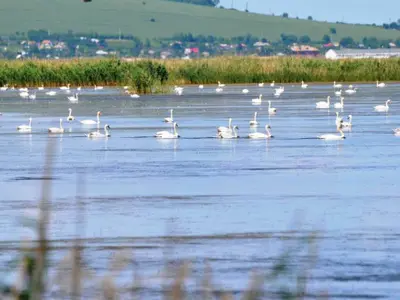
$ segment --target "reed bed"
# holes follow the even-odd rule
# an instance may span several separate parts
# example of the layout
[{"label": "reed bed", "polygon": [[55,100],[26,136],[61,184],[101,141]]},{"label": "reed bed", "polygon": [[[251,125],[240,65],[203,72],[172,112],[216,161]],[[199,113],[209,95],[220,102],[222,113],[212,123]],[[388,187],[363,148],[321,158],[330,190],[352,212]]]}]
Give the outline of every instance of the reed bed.
[{"label": "reed bed", "polygon": [[241,84],[265,82],[290,83],[305,82],[373,82],[377,80],[394,81],[400,81],[400,59],[364,59],[335,61],[317,58],[283,57],[219,57],[215,58],[186,60],[176,59],[169,60],[151,59],[136,59],[129,61],[114,59],[79,59],[50,61],[46,60],[0,61],[0,85],[34,87],[43,84],[48,87],[70,84],[74,86],[91,86],[95,85],[114,86],[129,85],[133,91],[140,93],[147,93],[164,92],[167,86],[177,84],[214,84],[219,81],[229,84]]}]

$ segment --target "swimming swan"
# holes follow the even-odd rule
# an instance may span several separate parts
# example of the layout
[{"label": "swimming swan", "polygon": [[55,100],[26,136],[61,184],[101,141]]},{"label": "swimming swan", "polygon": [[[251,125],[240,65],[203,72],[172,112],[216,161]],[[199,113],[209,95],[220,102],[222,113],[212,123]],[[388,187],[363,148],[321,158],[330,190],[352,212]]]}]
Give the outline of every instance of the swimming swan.
[{"label": "swimming swan", "polygon": [[69,110],[69,114],[67,118],[68,121],[72,121],[76,119],[74,118],[76,117],[72,116],[72,109],[71,108],[67,109]]},{"label": "swimming swan", "polygon": [[29,125],[21,125],[17,127],[17,130],[21,132],[31,132],[31,129],[32,119],[30,116],[29,121]]},{"label": "swimming swan", "polygon": [[91,133],[87,134],[87,137],[92,138],[103,138],[110,137],[110,132],[107,130],[111,129],[109,125],[107,123],[104,127],[104,134],[99,132],[100,131],[89,132]]},{"label": "swimming swan", "polygon": [[60,127],[54,127],[48,128],[48,132],[51,133],[64,133],[64,128],[62,126],[62,118],[60,118]]},{"label": "swimming swan", "polygon": [[155,134],[155,137],[158,138],[167,139],[171,139],[180,138],[180,137],[177,131],[178,124],[175,122],[174,121],[173,128],[173,133],[169,131],[160,131]]},{"label": "swimming swan", "polygon": [[70,102],[78,102],[79,101],[78,94],[77,92],[74,96],[67,97]]},{"label": "swimming swan", "polygon": [[265,126],[266,133],[257,132],[253,133],[250,133],[248,137],[251,139],[266,139],[273,138],[269,129],[271,129],[272,128],[268,125]]},{"label": "swimming swan", "polygon": [[232,118],[229,118],[228,123],[228,127],[221,126],[217,128],[217,132],[219,133],[220,132],[225,132],[227,131],[232,132],[233,128],[232,127]]},{"label": "swimming swan", "polygon": [[379,88],[383,88],[387,85],[386,84],[382,82],[380,83],[379,83],[378,79],[376,82],[376,86]]},{"label": "swimming swan", "polygon": [[341,97],[340,100],[341,101],[334,104],[334,108],[340,109],[344,108],[344,101],[343,103],[344,97]]},{"label": "swimming swan", "polygon": [[329,134],[325,134],[317,137],[318,139],[329,140],[340,140],[345,139],[344,133],[343,132],[341,128],[338,128],[338,130],[340,134],[341,135]]},{"label": "swimming swan", "polygon": [[91,125],[100,124],[100,117],[101,113],[99,110],[97,113],[97,121],[91,120],[83,120],[79,122],[82,124],[87,125]]},{"label": "swimming swan", "polygon": [[249,123],[250,126],[254,126],[255,127],[259,125],[259,124],[256,118],[257,118],[257,112],[254,113],[253,121],[252,119]]},{"label": "swimming swan", "polygon": [[335,88],[342,88],[342,84],[337,84],[336,81],[334,81],[333,86]]},{"label": "swimming swan", "polygon": [[352,126],[352,115],[349,115],[348,117],[348,121],[346,122],[347,121],[342,121],[342,127],[347,128],[351,128]]},{"label": "swimming swan", "polygon": [[308,86],[308,84],[305,84],[303,80],[301,86],[302,89],[306,89]]},{"label": "swimming swan", "polygon": [[374,107],[374,110],[378,112],[385,112],[389,111],[389,103],[391,103],[391,100],[390,99],[386,101],[385,105],[378,105]]},{"label": "swimming swan", "polygon": [[261,104],[262,100],[262,94],[260,94],[258,98],[256,98],[252,99],[252,103],[255,104]]},{"label": "swimming swan", "polygon": [[168,117],[164,118],[164,122],[168,123],[172,123],[174,122],[173,117],[173,109],[170,109],[170,117]]},{"label": "swimming swan", "polygon": [[330,96],[328,96],[327,99],[326,103],[325,101],[321,101],[316,103],[316,108],[329,108],[330,106]]},{"label": "swimming swan", "polygon": [[238,128],[239,130],[238,126],[234,126],[232,132],[227,131],[223,131],[218,133],[218,137],[224,139],[235,139],[239,137],[237,133]]},{"label": "swimming swan", "polygon": [[269,105],[268,110],[269,114],[274,114],[278,111],[276,110],[278,109],[271,107],[271,101],[270,100],[268,101]]}]

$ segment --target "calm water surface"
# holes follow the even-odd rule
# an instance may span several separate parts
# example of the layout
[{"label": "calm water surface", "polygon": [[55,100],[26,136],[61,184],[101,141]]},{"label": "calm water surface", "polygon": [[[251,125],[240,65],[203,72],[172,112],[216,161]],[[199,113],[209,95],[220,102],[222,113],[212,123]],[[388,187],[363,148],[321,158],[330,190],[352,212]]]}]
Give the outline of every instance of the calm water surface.
[{"label": "calm water surface", "polygon": [[[75,202],[77,173],[85,173],[85,225],[81,227],[81,236],[88,238],[89,263],[100,272],[104,272],[110,253],[102,245],[120,245],[143,246],[133,251],[143,273],[153,276],[162,269],[164,236],[189,236],[193,239],[180,239],[174,242],[172,258],[192,260],[196,268],[203,268],[205,259],[210,261],[216,285],[226,290],[241,291],[246,287],[252,268],[268,269],[296,238],[306,236],[313,230],[320,231],[318,242],[318,259],[310,272],[309,297],[326,291],[333,299],[370,298],[400,299],[399,247],[400,217],[398,170],[400,163],[400,138],[392,135],[392,129],[400,126],[399,84],[378,90],[374,85],[360,85],[357,94],[345,97],[344,117],[352,113],[354,127],[345,140],[328,142],[315,139],[320,134],[335,132],[335,109],[315,109],[315,102],[324,100],[328,94],[337,102],[331,86],[316,85],[304,90],[288,84],[282,97],[274,98],[270,87],[261,88],[249,86],[249,95],[241,95],[242,86],[228,87],[219,95],[210,87],[201,92],[195,87],[186,88],[183,96],[167,95],[143,96],[139,99],[131,99],[118,90],[108,89],[101,91],[83,90],[78,104],[68,103],[65,92],[52,98],[39,91],[35,101],[22,100],[16,92],[1,92],[0,97],[0,186],[1,193],[0,238],[7,247],[27,234],[18,221],[19,217],[35,209],[40,197],[45,151],[49,139],[56,140],[55,178],[52,182],[53,198],[50,236],[61,245],[75,236]],[[111,125],[111,137],[104,140],[89,140],[84,134],[96,128],[82,125],[78,122],[63,122],[67,132],[60,136],[49,136],[46,128],[58,126],[59,118],[67,116],[69,106],[77,120],[94,119],[98,110],[102,111],[101,126]],[[169,108],[174,108],[174,118],[178,121],[181,140],[157,140],[152,136],[157,131],[171,128],[161,120],[169,115]],[[254,111],[258,111],[259,131],[264,131],[265,124],[271,124],[274,139],[257,141],[245,138],[250,131],[249,123]],[[216,140],[216,126],[226,126],[229,116],[239,128],[240,140]],[[388,114],[374,112],[373,108],[389,98],[393,101]],[[27,123],[31,115],[33,119],[31,134],[17,133],[16,126]],[[299,266],[306,251],[294,251],[291,264]],[[268,99],[279,110],[275,116],[268,116]],[[256,107],[250,101],[263,93],[265,101]],[[150,279],[146,285],[150,290],[158,285]],[[284,280],[285,285],[294,286],[295,281]],[[277,286],[271,283],[266,289],[273,290]],[[66,253],[60,250],[59,258]]]}]

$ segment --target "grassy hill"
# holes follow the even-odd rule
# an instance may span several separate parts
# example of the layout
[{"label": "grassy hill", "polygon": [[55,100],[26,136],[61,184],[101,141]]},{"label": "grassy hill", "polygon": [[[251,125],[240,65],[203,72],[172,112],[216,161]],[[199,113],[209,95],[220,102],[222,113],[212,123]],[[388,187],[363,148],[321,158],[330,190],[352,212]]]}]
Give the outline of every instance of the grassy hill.
[{"label": "grassy hill", "polygon": [[[90,3],[84,3],[80,0],[2,0],[0,7],[0,34],[8,34],[18,31],[26,32],[30,29],[47,29],[53,32],[65,32],[69,30],[88,33],[93,32],[108,34],[118,34],[119,29],[124,33],[132,34],[142,38],[169,37],[176,33],[189,33],[229,37],[249,34],[274,40],[279,39],[281,33],[300,35],[308,35],[314,40],[320,40],[324,34],[328,34],[330,26],[337,29],[336,41],[345,36],[350,36],[357,40],[361,40],[364,36],[375,36],[381,39],[400,37],[400,31],[386,30],[369,26],[337,24],[304,20],[288,19],[215,8],[205,7],[160,0],[94,0]],[[155,22],[150,22],[151,18],[155,18]]]}]

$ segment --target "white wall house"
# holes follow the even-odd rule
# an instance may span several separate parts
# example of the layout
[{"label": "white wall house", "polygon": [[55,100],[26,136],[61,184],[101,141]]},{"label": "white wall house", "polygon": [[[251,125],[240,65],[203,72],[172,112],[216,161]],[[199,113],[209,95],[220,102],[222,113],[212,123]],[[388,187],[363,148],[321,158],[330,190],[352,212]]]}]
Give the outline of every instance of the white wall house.
[{"label": "white wall house", "polygon": [[326,59],[330,59],[334,60],[339,59],[351,59],[374,58],[381,58],[400,57],[400,49],[385,49],[382,48],[378,49],[348,49],[336,50],[332,49],[327,51],[325,55]]}]

